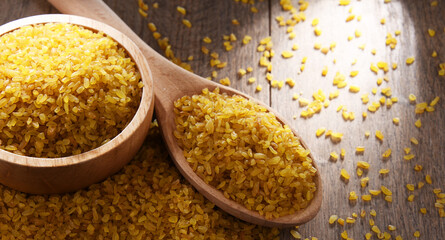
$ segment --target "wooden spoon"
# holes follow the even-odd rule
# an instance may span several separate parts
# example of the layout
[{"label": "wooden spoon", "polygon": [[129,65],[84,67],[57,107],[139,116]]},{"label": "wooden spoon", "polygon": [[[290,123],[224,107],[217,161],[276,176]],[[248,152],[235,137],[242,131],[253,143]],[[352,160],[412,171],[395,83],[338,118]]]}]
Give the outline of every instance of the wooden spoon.
[{"label": "wooden spoon", "polygon": [[[315,179],[317,187],[314,198],[308,206],[295,214],[273,219],[266,219],[256,212],[248,210],[242,205],[223,196],[222,192],[205,183],[200,177],[196,175],[184,157],[182,149],[178,146],[176,138],[173,136],[173,132],[176,127],[174,120],[174,107],[173,102],[182,96],[189,95],[200,94],[204,88],[212,89],[219,87],[221,91],[230,95],[237,94],[254,101],[266,107],[269,111],[274,113],[281,123],[291,126],[272,109],[266,105],[236,90],[221,85],[205,79],[187,71],[167,60],[151,48],[120,19],[105,3],[100,0],[49,0],[50,3],[63,13],[85,16],[109,24],[125,34],[136,43],[143,53],[149,64],[153,75],[155,98],[155,109],[156,117],[160,125],[164,139],[174,163],[185,178],[202,194],[208,199],[225,211],[234,216],[251,223],[273,227],[288,227],[298,225],[306,222],[313,218],[318,212],[320,208],[322,200],[322,187],[320,174],[318,170]],[[294,129],[294,134],[298,136]],[[308,147],[302,142],[303,146]],[[313,159],[313,155],[309,156]]]}]

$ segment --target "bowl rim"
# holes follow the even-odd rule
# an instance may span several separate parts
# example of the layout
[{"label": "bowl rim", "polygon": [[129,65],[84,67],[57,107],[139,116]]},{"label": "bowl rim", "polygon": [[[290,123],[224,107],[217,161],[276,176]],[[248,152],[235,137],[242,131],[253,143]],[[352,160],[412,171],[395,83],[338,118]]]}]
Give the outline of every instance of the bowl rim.
[{"label": "bowl rim", "polygon": [[79,154],[64,157],[50,158],[26,156],[13,153],[6,150],[0,149],[0,161],[6,162],[12,164],[35,168],[58,167],[63,167],[81,164],[104,155],[120,143],[125,142],[136,131],[138,126],[142,124],[144,118],[148,117],[150,107],[154,101],[154,91],[152,74],[148,63],[141,51],[133,41],[123,33],[112,27],[104,23],[89,18],[66,14],[43,14],[23,18],[12,21],[0,26],[0,36],[18,29],[21,27],[49,23],[67,23],[80,26],[93,31],[102,32],[107,36],[111,38],[123,48],[135,64],[141,75],[141,79],[144,85],[142,88],[142,94],[137,111],[124,129],[117,135],[108,142],[100,146],[85,152]]}]

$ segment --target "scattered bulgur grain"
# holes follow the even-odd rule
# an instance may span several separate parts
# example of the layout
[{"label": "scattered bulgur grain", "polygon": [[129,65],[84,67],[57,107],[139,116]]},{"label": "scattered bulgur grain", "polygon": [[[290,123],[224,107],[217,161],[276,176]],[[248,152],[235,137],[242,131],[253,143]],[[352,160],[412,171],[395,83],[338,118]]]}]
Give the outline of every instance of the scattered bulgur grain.
[{"label": "scattered bulgur grain", "polygon": [[371,64],[371,68],[370,66],[372,72],[373,71],[376,75],[379,71],[379,68],[372,63]]},{"label": "scattered bulgur grain", "polygon": [[184,24],[187,28],[191,28],[192,26],[191,22],[187,19],[182,19],[182,20],[183,26]]},{"label": "scattered bulgur grain", "polygon": [[382,185],[381,188],[381,189],[384,195],[385,194],[387,196],[391,196],[392,195],[392,191],[389,190],[389,189]]},{"label": "scattered bulgur grain", "polygon": [[346,6],[350,4],[350,0],[339,0],[339,5],[342,6]]},{"label": "scattered bulgur grain", "polygon": [[405,147],[404,150],[405,154],[409,154],[411,152],[411,148],[407,147]]},{"label": "scattered bulgur grain", "polygon": [[358,93],[360,91],[360,87],[353,85],[352,84],[349,88],[349,91],[352,93]]},{"label": "scattered bulgur grain", "polygon": [[320,43],[315,43],[314,45],[314,49],[319,50],[320,50],[322,46],[321,45]]},{"label": "scattered bulgur grain", "polygon": [[381,131],[377,130],[376,129],[375,135],[378,140],[382,142],[384,138],[384,136]]},{"label": "scattered bulgur grain", "polygon": [[351,14],[347,16],[349,17],[346,18],[346,22],[350,22],[351,21],[355,18],[355,14]]},{"label": "scattered bulgur grain", "polygon": [[432,29],[429,28],[428,31],[428,33],[430,37],[434,37],[436,33],[436,31]]},{"label": "scattered bulgur grain", "polygon": [[440,99],[439,95],[438,97],[437,95],[430,103],[429,105],[433,107],[437,104]]},{"label": "scattered bulgur grain", "polygon": [[413,159],[415,156],[414,154],[407,154],[409,155],[405,155],[404,158],[404,159],[408,161]]},{"label": "scattered bulgur grain", "polygon": [[322,127],[316,130],[316,136],[319,137],[323,135],[325,133],[326,129],[327,128]]},{"label": "scattered bulgur grain", "polygon": [[220,78],[219,83],[226,86],[230,86],[231,82],[229,78],[227,77],[221,79]]},{"label": "scattered bulgur grain", "polygon": [[291,231],[290,229],[290,234],[296,239],[301,239],[301,234],[297,231],[293,229]]},{"label": "scattered bulgur grain", "polygon": [[211,43],[212,42],[211,38],[206,36],[206,37],[203,38],[203,42],[207,43]]},{"label": "scattered bulgur grain", "polygon": [[419,118],[418,121],[417,119],[415,123],[414,123],[417,128],[420,128],[422,126],[421,121]]},{"label": "scattered bulgur grain", "polygon": [[369,169],[370,165],[368,162],[360,161],[357,162],[357,167],[360,168],[365,169]]},{"label": "scattered bulgur grain", "polygon": [[141,16],[145,18],[148,16],[148,13],[141,8],[139,8],[138,11]]},{"label": "scattered bulgur grain", "polygon": [[248,44],[252,39],[252,37],[248,35],[245,35],[242,41],[244,45]]},{"label": "scattered bulgur grain", "polygon": [[362,200],[365,201],[371,201],[372,198],[371,195],[362,195]]},{"label": "scattered bulgur grain", "polygon": [[337,221],[338,217],[337,215],[331,215],[329,218],[329,224],[333,224]]},{"label": "scattered bulgur grain", "polygon": [[356,171],[357,176],[360,177],[363,175],[363,170],[361,168],[357,168]]},{"label": "scattered bulgur grain", "polygon": [[326,55],[329,51],[329,48],[327,47],[322,47],[320,51],[322,51],[320,52]]},{"label": "scattered bulgur grain", "polygon": [[283,51],[281,54],[283,58],[289,58],[293,57],[294,54],[292,52],[288,51]]},{"label": "scattered bulgur grain", "polygon": [[334,132],[329,136],[331,137],[331,141],[335,143],[336,143],[340,142],[343,136],[343,133]]},{"label": "scattered bulgur grain", "polygon": [[361,179],[360,182],[362,188],[366,187],[369,181],[369,177],[365,177]]},{"label": "scattered bulgur grain", "polygon": [[374,233],[378,234],[382,232],[381,231],[376,225],[373,225],[371,229]]},{"label": "scattered bulgur grain", "polygon": [[376,196],[380,195],[381,191],[382,190],[369,190],[369,193],[374,196]]},{"label": "scattered bulgur grain", "polygon": [[356,191],[351,191],[349,194],[349,201],[354,201],[358,199],[358,197],[356,193],[354,192]]},{"label": "scattered bulgur grain", "polygon": [[427,174],[425,177],[425,179],[426,183],[431,184],[432,184],[432,180],[430,175]]},{"label": "scattered bulgur grain", "polygon": [[370,131],[365,131],[365,136],[367,139],[370,135]]},{"label": "scattered bulgur grain", "polygon": [[346,169],[342,168],[341,170],[341,174],[340,174],[343,179],[345,180],[349,180],[350,176],[347,171]]},{"label": "scattered bulgur grain", "polygon": [[361,146],[357,146],[359,147],[356,147],[356,154],[363,154],[365,150],[365,147]]},{"label": "scattered bulgur grain", "polygon": [[423,168],[422,165],[420,165],[416,164],[414,168],[414,170],[418,172],[421,171],[422,171]]},{"label": "scattered bulgur grain", "polygon": [[351,224],[355,223],[356,221],[356,219],[352,217],[347,217],[346,219],[346,223]]},{"label": "scattered bulgur grain", "polygon": [[184,7],[178,6],[177,6],[176,10],[183,15],[186,15],[186,9]]},{"label": "scattered bulgur grain", "polygon": [[238,71],[238,75],[241,77],[245,75],[247,73],[245,69],[239,69]]},{"label": "scattered bulgur grain", "polygon": [[410,102],[411,103],[415,103],[416,101],[416,96],[413,94],[409,94],[408,98]]},{"label": "scattered bulgur grain", "polygon": [[391,156],[391,152],[392,152],[391,148],[388,148],[382,155],[383,158],[386,159],[390,157]]},{"label": "scattered bulgur grain", "polygon": [[151,22],[150,21],[147,25],[150,31],[152,32],[156,32],[157,30],[157,28],[155,24]]},{"label": "scattered bulgur grain", "polygon": [[322,76],[326,76],[328,71],[328,67],[326,66],[324,66],[322,70]]},{"label": "scattered bulgur grain", "polygon": [[346,230],[345,230],[341,233],[341,237],[345,240],[349,239],[348,238],[348,234]]},{"label": "scattered bulgur grain", "polygon": [[413,234],[414,237],[419,238],[420,236],[420,232],[419,231],[415,231]]},{"label": "scattered bulgur grain", "polygon": [[372,236],[372,233],[369,232],[365,234],[365,238],[366,240],[370,240]]},{"label": "scattered bulgur grain", "polygon": [[318,18],[314,18],[312,21],[311,25],[313,26],[317,26],[319,22],[319,19]]},{"label": "scattered bulgur grain", "polygon": [[343,160],[345,158],[346,150],[343,148],[341,148],[340,154],[340,158]]},{"label": "scattered bulgur grain", "polygon": [[406,60],[406,64],[409,65],[411,65],[415,60],[415,58],[413,57],[408,57]]},{"label": "scattered bulgur grain", "polygon": [[389,169],[380,169],[379,172],[379,174],[384,175],[384,174],[388,174],[390,171]]}]

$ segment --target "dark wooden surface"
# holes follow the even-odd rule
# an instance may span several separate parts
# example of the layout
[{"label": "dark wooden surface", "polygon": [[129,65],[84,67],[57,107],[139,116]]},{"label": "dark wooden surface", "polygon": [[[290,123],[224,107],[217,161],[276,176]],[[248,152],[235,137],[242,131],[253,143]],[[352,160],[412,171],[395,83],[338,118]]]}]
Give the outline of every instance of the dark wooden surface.
[{"label": "dark wooden surface", "polygon": [[[339,6],[338,1],[312,0],[305,12],[306,20],[294,25],[295,39],[289,40],[286,27],[280,27],[275,19],[278,15],[290,19],[290,13],[283,11],[278,0],[256,1],[253,5],[229,0],[220,1],[206,0],[159,1],[159,9],[152,8],[153,1],[144,0],[149,4],[148,17],[144,18],[138,14],[137,1],[106,0],[107,4],[142,38],[156,50],[162,52],[147,26],[148,21],[155,23],[163,37],[168,37],[175,55],[184,61],[189,55],[194,57],[189,63],[196,74],[207,77],[215,70],[219,75],[213,80],[229,77],[233,87],[269,104],[290,120],[312,150],[320,168],[324,184],[324,201],[320,212],[314,220],[300,227],[299,231],[305,237],[315,236],[319,239],[341,239],[340,234],[345,230],[352,239],[363,239],[366,232],[371,232],[369,210],[376,209],[377,216],[373,218],[380,229],[391,233],[393,239],[399,234],[405,239],[417,239],[412,235],[416,231],[420,232],[420,239],[445,239],[445,219],[439,217],[438,211],[434,206],[436,199],[433,188],[442,188],[445,192],[445,130],[445,111],[444,107],[445,89],[445,77],[438,75],[438,64],[445,61],[445,1],[437,1],[437,6],[431,6],[432,1],[394,0],[385,4],[383,0],[373,1],[353,1],[347,6]],[[336,72],[342,72],[346,77],[347,87],[340,90],[339,98],[331,100],[329,107],[305,120],[299,116],[303,108],[291,97],[296,93],[312,101],[312,94],[320,89],[327,95],[336,89],[332,82]],[[48,13],[58,13],[44,0],[3,0],[0,4],[0,24],[27,16]],[[272,36],[274,55],[272,74],[275,80],[295,79],[296,85],[292,88],[286,85],[280,89],[272,88],[265,78],[266,70],[257,64],[262,53],[256,51],[259,41],[266,36]],[[379,100],[382,88],[391,87],[393,95],[400,100],[390,108],[382,107],[375,113],[367,111],[367,106],[361,102],[360,96],[365,93],[369,94],[370,103]],[[382,184],[393,191],[393,203],[388,203],[380,196],[374,198],[366,204],[359,198],[371,189],[379,189]],[[415,94],[418,103],[432,101],[437,95],[441,98],[433,113],[414,114],[415,105],[408,100],[408,94]],[[328,224],[329,216],[335,214],[345,219],[354,213],[359,213],[363,208],[367,213],[365,218],[358,217],[356,223],[342,226]],[[360,179],[356,173],[357,161],[368,161],[372,167],[364,175],[370,178],[369,187],[360,188]],[[211,52],[217,52],[221,60],[229,62],[227,67],[221,69],[213,68],[209,65],[210,56],[201,53],[201,46],[207,46]],[[342,141],[336,145],[324,136],[316,138],[315,131],[321,127],[345,134]],[[431,175],[433,183],[414,191],[415,198],[413,202],[406,201],[410,193],[405,186],[408,182],[416,185],[425,179],[426,174]],[[370,69],[370,65],[379,61],[398,64],[397,69],[375,75]],[[234,49],[228,52],[223,48],[223,35],[234,33],[238,40],[233,43]],[[344,121],[340,112],[336,112],[338,105],[344,105],[348,111],[355,113],[355,121]],[[398,42],[394,50],[385,45],[386,34],[391,33],[394,37],[396,29],[402,32],[396,38]],[[328,47],[334,40],[337,44],[334,50],[324,54],[313,48],[316,42]],[[346,150],[346,159],[333,162],[328,159],[332,151],[339,153],[342,147]],[[296,42],[300,47],[291,59],[281,58],[282,51],[291,49]],[[237,76],[238,68],[253,67],[253,72],[241,78]],[[318,18],[321,35],[316,37],[311,23],[314,18]],[[409,161],[403,160],[405,147],[410,147],[415,157]],[[351,178],[346,184],[340,177],[340,171],[343,167],[349,172]],[[359,197],[356,202],[348,201],[349,191],[355,191]],[[381,155],[388,148],[393,149],[390,159],[383,160]],[[252,41],[243,47],[241,41],[245,34],[252,36]],[[383,143],[375,138],[375,130],[383,131],[384,137]],[[376,80],[384,75],[390,80],[377,87]],[[192,28],[187,28],[180,22],[184,17],[192,22]],[[360,93],[348,92],[349,85],[360,86]],[[178,5],[185,7],[188,13],[184,16],[175,10]],[[358,146],[365,146],[364,155],[357,155],[354,150]],[[355,29],[361,30],[361,36],[348,41],[348,35],[354,36]],[[281,235],[281,239],[293,239],[286,228]],[[408,66],[404,61],[411,56],[415,56],[415,62]],[[391,169],[385,177],[378,174],[381,168]],[[307,59],[304,71],[300,72],[301,61],[306,55]],[[257,81],[253,84],[247,84],[247,77],[256,77]],[[350,23],[344,20],[352,13],[357,16]],[[209,44],[201,42],[206,35],[214,41]],[[413,168],[417,164],[423,165],[423,170],[417,173]],[[433,37],[428,36],[428,28],[434,29],[437,34]],[[354,70],[360,71],[355,78],[349,77],[349,73]],[[411,136],[419,140],[419,145],[413,145],[410,141]],[[400,124],[396,125],[391,122],[394,117],[400,117]],[[416,128],[413,123],[420,118],[422,128]],[[325,78],[321,74],[323,66],[329,69]],[[264,89],[257,93],[254,88],[260,83]],[[419,212],[419,208],[426,208],[428,212],[424,215]],[[232,19],[237,19],[241,25],[231,25]],[[379,88],[377,94],[373,95],[370,90],[375,87]],[[398,228],[394,231],[387,231],[390,224]],[[259,10],[254,14],[249,10],[253,6]],[[362,112],[367,112],[367,119],[362,119]],[[370,138],[365,138],[365,131],[370,131]],[[379,23],[383,17],[387,20],[385,24]],[[431,57],[433,51],[437,51],[437,57]],[[365,43],[364,51],[358,48]],[[291,1],[297,8],[299,2]],[[371,53],[372,48],[376,50],[376,55]]]}]

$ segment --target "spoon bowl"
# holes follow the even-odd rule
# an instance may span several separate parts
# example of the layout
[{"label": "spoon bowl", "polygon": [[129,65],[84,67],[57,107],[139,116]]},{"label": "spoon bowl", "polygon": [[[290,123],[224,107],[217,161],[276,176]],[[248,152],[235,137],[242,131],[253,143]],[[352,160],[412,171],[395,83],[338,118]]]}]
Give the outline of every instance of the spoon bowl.
[{"label": "spoon bowl", "polygon": [[142,144],[148,131],[152,118],[154,105],[152,76],[146,60],[139,49],[128,37],[104,23],[78,16],[58,14],[48,14],[23,18],[0,26],[0,36],[24,26],[48,23],[68,23],[81,26],[94,32],[101,32],[110,37],[126,50],[128,54],[136,64],[143,82],[142,95],[139,106],[134,116],[125,129],[107,143],[89,151],[76,155],[57,158],[41,158],[18,155],[4,150],[0,150],[0,183],[23,192],[39,194],[70,192],[83,188],[100,181],[119,170],[132,159]]},{"label": "spoon bowl", "polygon": [[[176,128],[173,102],[181,97],[188,95],[200,94],[205,87],[211,91],[218,87],[221,93],[226,93],[229,95],[239,95],[251,100],[267,108],[269,112],[274,113],[278,120],[283,124],[290,126],[285,119],[279,116],[273,109],[243,93],[233,89],[205,79],[187,71],[169,61],[152,49],[119,18],[105,3],[100,0],[80,0],[76,1],[66,0],[49,0],[50,3],[63,13],[79,15],[91,18],[108,23],[125,34],[137,44],[150,64],[153,76],[155,97],[155,107],[156,117],[161,128],[161,131],[169,152],[176,166],[184,177],[202,194],[208,199],[222,209],[232,215],[245,221],[260,225],[272,227],[289,227],[302,224],[310,220],[315,217],[321,207],[322,197],[322,186],[321,177],[318,170],[316,174],[315,181],[317,188],[313,198],[308,206],[294,214],[272,219],[267,219],[256,212],[249,210],[242,205],[225,197],[222,192],[207,184],[192,170],[185,158],[182,150],[179,146],[173,133]],[[301,140],[301,144],[307,149],[307,145]],[[298,137],[297,132],[293,129],[293,133]],[[315,162],[313,162],[314,167],[318,169]],[[312,154],[309,156],[314,159]]]}]

